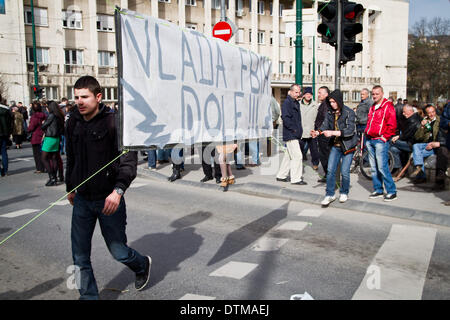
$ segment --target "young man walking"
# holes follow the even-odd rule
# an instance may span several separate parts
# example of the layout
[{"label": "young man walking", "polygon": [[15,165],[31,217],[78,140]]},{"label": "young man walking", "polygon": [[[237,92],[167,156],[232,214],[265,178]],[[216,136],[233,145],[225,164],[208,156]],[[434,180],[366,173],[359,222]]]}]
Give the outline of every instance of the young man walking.
[{"label": "young man walking", "polygon": [[[80,299],[99,299],[99,294],[91,263],[91,242],[97,219],[108,248],[113,257],[127,266],[136,274],[135,286],[137,290],[142,290],[148,282],[150,274],[151,258],[143,256],[127,246],[127,237],[125,232],[126,220],[126,207],[123,194],[136,176],[137,168],[137,152],[128,152],[115,161],[77,189],[68,195],[68,200],[73,206],[72,225],[71,229],[72,253],[75,267],[79,268]],[[71,191],[119,155],[117,132],[115,124],[115,114],[110,112],[110,109],[101,103],[102,97],[101,88],[96,79],[90,76],[84,76],[77,80],[74,86],[75,99],[78,107],[69,119],[66,128],[66,143],[67,161],[66,184],[67,193]]]},{"label": "young man walking", "polygon": [[[384,196],[384,201],[394,201],[397,197],[397,192],[396,187],[389,169],[388,162],[389,140],[395,135],[397,122],[395,110],[393,104],[387,99],[383,97],[383,88],[380,86],[374,86],[372,90],[372,97],[374,102],[369,111],[365,133],[367,138],[365,144],[368,151],[371,168],[374,192],[368,197],[372,199]],[[383,183],[387,193],[383,194]]]}]

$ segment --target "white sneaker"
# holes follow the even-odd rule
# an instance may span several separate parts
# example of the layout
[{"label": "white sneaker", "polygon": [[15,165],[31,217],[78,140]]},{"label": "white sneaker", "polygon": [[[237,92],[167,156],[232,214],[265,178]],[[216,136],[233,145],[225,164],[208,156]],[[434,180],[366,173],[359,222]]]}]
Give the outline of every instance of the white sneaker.
[{"label": "white sneaker", "polygon": [[339,202],[343,203],[347,201],[348,199],[348,195],[344,194],[340,194],[339,201]]},{"label": "white sneaker", "polygon": [[336,200],[336,197],[334,196],[327,196],[322,200],[321,205],[326,206],[327,206],[332,202]]}]

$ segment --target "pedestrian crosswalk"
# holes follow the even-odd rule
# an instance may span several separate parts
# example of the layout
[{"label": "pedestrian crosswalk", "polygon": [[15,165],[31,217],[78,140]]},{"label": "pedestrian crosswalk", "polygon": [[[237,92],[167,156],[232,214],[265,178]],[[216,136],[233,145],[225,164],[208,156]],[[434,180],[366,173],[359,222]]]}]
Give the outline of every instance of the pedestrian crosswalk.
[{"label": "pedestrian crosswalk", "polygon": [[[427,273],[434,247],[437,232],[435,228],[411,225],[393,224],[387,237],[377,252],[358,288],[351,298],[355,300],[362,300],[366,299],[379,300],[421,299]],[[250,274],[259,268],[259,264],[242,261],[230,261],[208,274],[212,277],[220,277],[243,281]],[[273,229],[301,232],[311,223],[305,221],[300,221],[297,219],[307,218],[319,218],[324,214],[325,210],[313,208],[306,208],[297,214],[295,220],[289,219]],[[269,236],[263,236],[250,246],[251,250],[262,254],[280,250],[290,240],[286,238],[273,238]],[[190,299],[195,300],[208,300],[217,298],[194,293],[186,293],[180,300]]]}]

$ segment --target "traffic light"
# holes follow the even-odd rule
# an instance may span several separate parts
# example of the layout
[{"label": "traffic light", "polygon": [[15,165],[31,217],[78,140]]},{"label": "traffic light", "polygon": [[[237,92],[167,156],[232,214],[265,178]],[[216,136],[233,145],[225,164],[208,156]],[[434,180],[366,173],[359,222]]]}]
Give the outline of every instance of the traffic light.
[{"label": "traffic light", "polygon": [[43,92],[44,88],[40,88],[39,86],[35,85],[33,85],[32,88],[34,95],[36,98],[41,99],[43,96]]},{"label": "traffic light", "polygon": [[330,44],[331,46],[335,46],[337,41],[337,29],[338,19],[337,15],[338,11],[337,9],[338,1],[334,0],[327,3],[322,3],[318,5],[317,11],[322,18],[322,22],[317,29],[318,33],[322,35],[322,42]]},{"label": "traffic light", "polygon": [[362,43],[355,43],[356,35],[363,31],[363,27],[361,23],[355,22],[364,11],[364,7],[360,4],[343,0],[343,7],[342,30],[340,52],[341,64],[345,64],[349,61],[355,61],[355,54],[361,52],[363,49]]}]

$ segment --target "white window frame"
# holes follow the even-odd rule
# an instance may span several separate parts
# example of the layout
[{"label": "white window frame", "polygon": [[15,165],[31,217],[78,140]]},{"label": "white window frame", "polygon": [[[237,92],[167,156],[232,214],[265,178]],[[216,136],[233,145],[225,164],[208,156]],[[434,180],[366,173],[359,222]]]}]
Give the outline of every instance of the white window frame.
[{"label": "white window frame", "polygon": [[185,0],[185,6],[197,6],[196,1],[197,0]]},{"label": "white window frame", "polygon": [[286,36],[285,38],[285,33],[281,33],[280,31],[279,36],[279,45],[280,47],[284,47],[286,45],[285,42]]},{"label": "white window frame", "polygon": [[281,4],[280,2],[279,7],[279,17],[282,17],[282,12],[284,9],[284,4]]},{"label": "white window frame", "polygon": [[80,11],[73,11],[63,10],[62,13],[63,28],[72,29],[82,29],[82,12]]},{"label": "white window frame", "polygon": [[118,99],[118,91],[116,87],[106,87],[102,88],[102,93],[103,97],[102,98],[103,101],[117,101]]},{"label": "white window frame", "polygon": [[279,61],[279,72],[280,74],[284,74],[284,69],[285,61]]},{"label": "white window frame", "polygon": [[[82,50],[70,49],[65,49],[65,55],[64,57],[65,65],[79,65],[77,66],[83,65],[83,52]],[[68,62],[66,56],[67,52],[69,52],[69,63],[66,62]],[[74,57],[73,54],[76,53],[75,60],[77,61],[74,61]]]},{"label": "white window frame", "polygon": [[115,67],[116,65],[116,56],[115,52],[105,51],[98,51],[98,66],[101,67]]},{"label": "white window frame", "polygon": [[262,15],[264,15],[265,14],[264,1],[260,1],[262,0],[258,1],[258,10],[257,14]]},{"label": "white window frame", "polygon": [[342,91],[343,96],[343,100],[344,102],[348,102],[349,100],[349,92],[347,91]]},{"label": "white window frame", "polygon": [[110,15],[98,14],[97,17],[97,26],[96,24],[97,31],[110,32],[115,32],[115,29],[114,16]]},{"label": "white window frame", "polygon": [[[49,62],[49,49],[47,48],[36,48],[37,64],[48,64]],[[27,61],[28,63],[32,63],[34,62],[33,53],[33,48],[31,47],[27,47],[26,50],[26,55]]]},{"label": "white window frame", "polygon": [[257,42],[260,46],[261,45],[265,44],[265,31],[258,31],[257,38]]},{"label": "white window frame", "polygon": [[242,0],[236,0],[236,5],[235,3],[236,8],[236,12],[238,16],[242,16],[243,15],[244,1]]},{"label": "white window frame", "polygon": [[67,99],[70,101],[74,100],[74,95],[75,97],[74,91],[74,87],[72,86],[67,86]]},{"label": "white window frame", "polygon": [[[47,8],[44,8],[34,7],[34,20],[35,26],[48,26],[48,13]],[[25,24],[28,25],[32,25],[31,16],[31,7],[24,6],[24,14]]]},{"label": "white window frame", "polygon": [[361,100],[360,91],[352,91],[352,101],[355,102],[360,102]]},{"label": "white window frame", "polygon": [[48,100],[59,100],[58,94],[58,90],[59,91],[57,86],[46,86],[48,87],[44,87],[45,93],[45,98]]},{"label": "white window frame", "polygon": [[158,2],[169,3],[171,3],[171,0],[158,0]]},{"label": "white window frame", "polygon": [[211,0],[211,8],[213,9],[220,10],[221,6],[221,0]]}]

